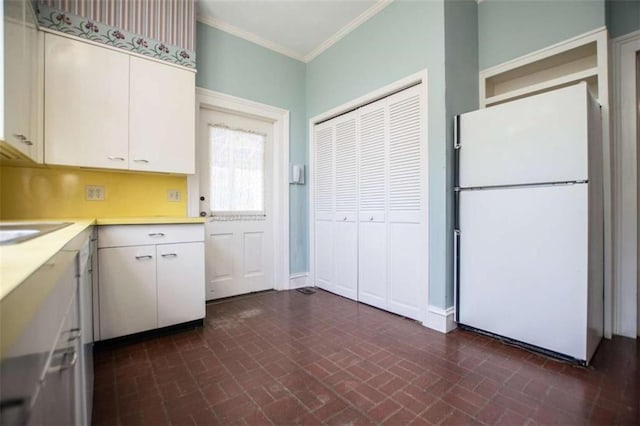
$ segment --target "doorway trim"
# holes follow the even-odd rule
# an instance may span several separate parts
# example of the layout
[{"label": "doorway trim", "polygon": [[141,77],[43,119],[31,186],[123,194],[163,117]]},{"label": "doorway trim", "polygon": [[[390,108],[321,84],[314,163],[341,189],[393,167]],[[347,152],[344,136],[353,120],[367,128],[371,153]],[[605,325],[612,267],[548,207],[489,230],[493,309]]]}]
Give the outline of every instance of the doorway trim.
[{"label": "doorway trim", "polygon": [[[290,288],[289,271],[290,258],[289,237],[289,147],[290,143],[289,122],[289,111],[284,109],[207,89],[196,87],[196,128],[199,128],[200,108],[207,108],[256,117],[273,123],[274,157],[274,185],[273,190],[275,211],[273,224],[274,246],[279,249],[273,250],[274,258],[274,289],[279,290],[286,290]],[[199,178],[201,167],[200,161],[196,159],[196,174],[187,176],[188,210],[188,216],[197,217],[200,211],[199,204],[200,191]],[[201,159],[200,142],[196,140],[196,158]]]},{"label": "doorway trim", "polygon": [[637,91],[636,82],[636,56],[640,48],[640,30],[617,38],[612,41],[613,53],[613,126],[614,168],[614,230],[615,239],[614,256],[613,323],[610,329],[612,333],[634,338],[638,335],[637,317],[638,313],[637,291],[638,275],[638,196],[638,160],[636,102]]}]

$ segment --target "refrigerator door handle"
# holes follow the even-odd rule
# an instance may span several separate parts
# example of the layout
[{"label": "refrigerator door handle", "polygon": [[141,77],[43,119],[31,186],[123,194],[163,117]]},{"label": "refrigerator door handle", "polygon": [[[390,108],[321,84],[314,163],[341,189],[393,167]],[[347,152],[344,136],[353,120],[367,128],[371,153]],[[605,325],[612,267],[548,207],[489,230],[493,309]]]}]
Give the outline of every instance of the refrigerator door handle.
[{"label": "refrigerator door handle", "polygon": [[456,115],[455,117],[454,115],[454,149],[460,149],[461,146],[460,141],[460,121],[461,117],[460,115]]},{"label": "refrigerator door handle", "polygon": [[461,234],[459,229],[455,229],[453,237],[453,253],[454,257],[453,262],[453,273],[454,295],[455,317],[455,321],[459,322],[460,317],[459,308],[460,293],[459,295],[460,285],[459,279],[460,265],[460,258],[459,254],[460,246],[460,236]]},{"label": "refrigerator door handle", "polygon": [[453,162],[454,160],[453,168],[454,166],[453,175],[453,184],[455,190],[459,189],[459,174],[460,154],[460,150],[461,146],[460,141],[460,114],[454,117],[454,154]]}]

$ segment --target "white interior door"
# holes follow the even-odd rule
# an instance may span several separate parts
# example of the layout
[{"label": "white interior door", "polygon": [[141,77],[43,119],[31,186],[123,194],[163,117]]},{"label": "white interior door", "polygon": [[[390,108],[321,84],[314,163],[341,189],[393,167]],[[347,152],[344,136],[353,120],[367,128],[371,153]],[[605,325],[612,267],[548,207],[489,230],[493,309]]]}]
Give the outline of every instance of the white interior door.
[{"label": "white interior door", "polygon": [[265,290],[274,288],[274,274],[275,260],[280,254],[278,247],[274,247],[274,207],[273,194],[274,174],[273,123],[254,118],[221,111],[202,108],[200,112],[199,133],[201,146],[205,147],[201,161],[201,210],[213,215],[205,225],[206,241],[205,255],[206,262],[207,300]]}]

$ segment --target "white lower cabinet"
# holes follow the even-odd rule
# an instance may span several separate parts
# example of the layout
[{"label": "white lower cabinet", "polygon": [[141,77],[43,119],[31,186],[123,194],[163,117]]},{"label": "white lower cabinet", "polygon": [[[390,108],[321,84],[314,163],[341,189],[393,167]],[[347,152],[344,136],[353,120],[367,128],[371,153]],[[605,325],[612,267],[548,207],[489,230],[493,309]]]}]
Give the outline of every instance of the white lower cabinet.
[{"label": "white lower cabinet", "polygon": [[204,235],[204,226],[200,224],[182,225],[128,225],[106,226],[99,228],[98,246],[99,280],[98,284],[100,335],[97,340],[108,339],[205,318]]},{"label": "white lower cabinet", "polygon": [[99,250],[99,270],[100,336],[102,340],[149,330],[157,327],[156,260],[155,245],[129,247],[107,248]]}]

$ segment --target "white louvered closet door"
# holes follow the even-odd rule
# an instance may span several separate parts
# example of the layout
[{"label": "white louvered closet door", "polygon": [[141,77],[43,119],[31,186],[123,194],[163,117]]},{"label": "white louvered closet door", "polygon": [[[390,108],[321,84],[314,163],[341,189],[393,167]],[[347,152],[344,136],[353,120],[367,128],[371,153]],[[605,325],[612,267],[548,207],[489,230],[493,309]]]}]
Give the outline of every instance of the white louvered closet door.
[{"label": "white louvered closet door", "polygon": [[358,173],[359,190],[358,269],[358,300],[376,307],[387,309],[387,229],[386,218],[387,184],[387,166],[388,116],[386,108],[386,98],[358,109],[359,132],[358,147],[359,152]]},{"label": "white louvered closet door", "polygon": [[388,310],[414,319],[421,319],[422,311],[427,304],[427,235],[426,212],[426,152],[425,113],[422,86],[415,86],[387,98],[389,143],[388,166],[388,262]]},{"label": "white louvered closet door", "polygon": [[331,122],[325,122],[315,127],[314,147],[315,165],[315,191],[314,195],[315,221],[315,280],[317,286],[328,291],[334,291],[333,280],[333,229],[334,207],[334,128]]},{"label": "white louvered closet door", "polygon": [[316,126],[314,151],[315,161],[315,284],[326,290],[414,319],[422,320],[427,307],[427,276],[428,260],[426,176],[427,172],[426,143],[427,126],[424,87],[417,85]]},{"label": "white louvered closet door", "polygon": [[357,301],[358,278],[357,274],[358,268],[357,258],[358,248],[357,201],[357,157],[356,152],[357,130],[357,113],[354,111],[331,120],[334,128],[335,141],[334,146],[335,162],[335,210],[333,232],[334,237],[333,256],[333,264],[334,268],[333,283],[335,293]]}]

